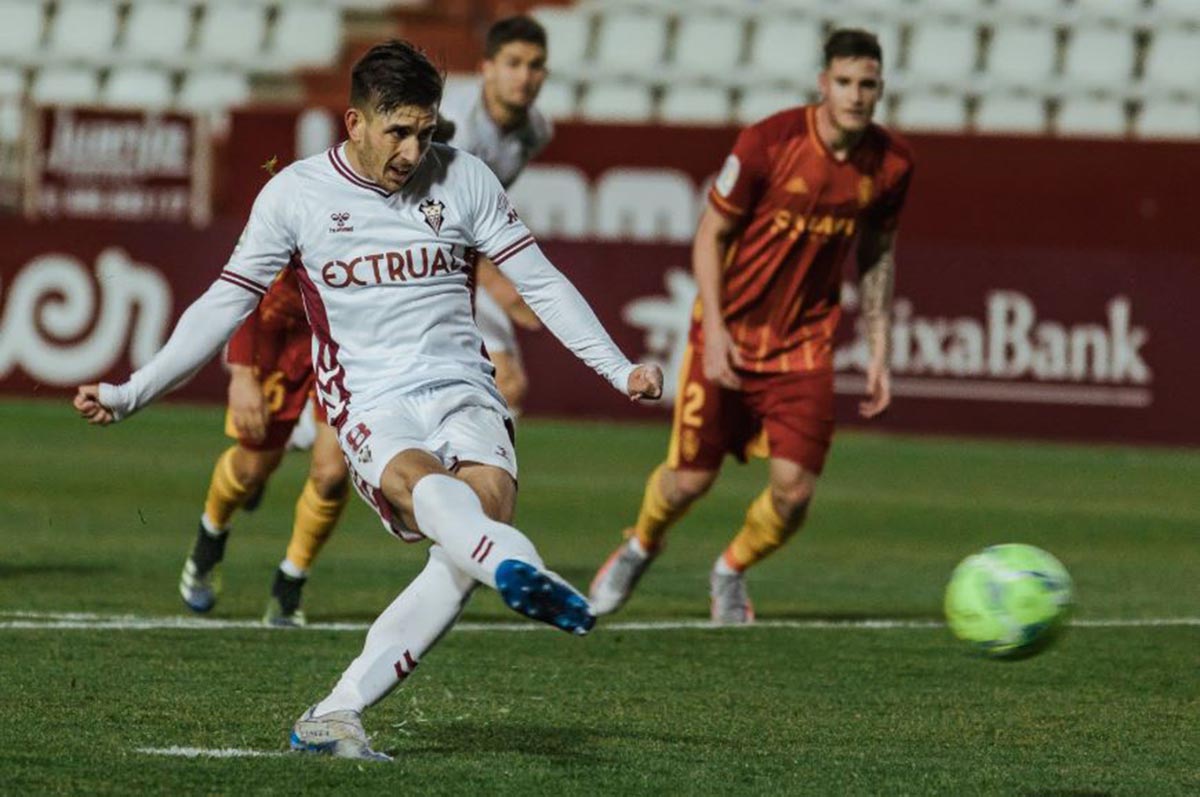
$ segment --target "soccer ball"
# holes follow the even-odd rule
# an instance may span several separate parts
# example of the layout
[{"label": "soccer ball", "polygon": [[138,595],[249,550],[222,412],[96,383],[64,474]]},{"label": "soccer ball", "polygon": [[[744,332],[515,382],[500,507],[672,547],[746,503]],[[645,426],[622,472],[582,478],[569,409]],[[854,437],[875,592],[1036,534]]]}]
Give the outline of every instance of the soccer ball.
[{"label": "soccer ball", "polygon": [[1023,658],[1043,651],[1061,632],[1072,607],[1072,585],[1070,577],[1063,565],[1049,553],[1033,546],[1020,544],[1004,544],[989,547],[963,560],[955,569],[946,590],[945,613],[950,628],[958,638],[970,643],[987,657],[1009,659]]}]

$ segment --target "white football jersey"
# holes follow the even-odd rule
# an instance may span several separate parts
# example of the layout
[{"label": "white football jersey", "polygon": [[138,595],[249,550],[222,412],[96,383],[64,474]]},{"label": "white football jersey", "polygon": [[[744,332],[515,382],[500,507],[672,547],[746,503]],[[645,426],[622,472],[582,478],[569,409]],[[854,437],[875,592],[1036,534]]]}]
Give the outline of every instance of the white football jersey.
[{"label": "white football jersey", "polygon": [[265,186],[255,203],[248,224],[220,279],[263,292],[282,267],[296,268],[313,334],[313,353],[318,395],[336,427],[351,410],[369,410],[397,393],[409,393],[445,382],[468,381],[498,395],[472,314],[473,268],[479,253],[499,264],[533,244],[533,237],[511,207],[501,185],[487,165],[469,153],[435,143],[403,189],[392,193],[356,174],[347,163],[344,144],[286,167]]},{"label": "white football jersey", "polygon": [[440,114],[455,123],[455,131],[450,143],[455,147],[471,153],[483,160],[494,172],[505,188],[513,183],[530,160],[548,144],[553,135],[551,123],[534,107],[530,107],[525,124],[510,131],[502,131],[487,112],[481,88],[473,86],[456,92],[448,93],[440,107]]}]

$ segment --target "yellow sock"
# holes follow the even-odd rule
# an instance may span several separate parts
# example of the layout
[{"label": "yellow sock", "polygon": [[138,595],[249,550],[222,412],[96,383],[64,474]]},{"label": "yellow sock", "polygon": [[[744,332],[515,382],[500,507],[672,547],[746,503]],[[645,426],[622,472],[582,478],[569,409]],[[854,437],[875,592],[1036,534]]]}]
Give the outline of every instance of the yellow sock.
[{"label": "yellow sock", "polygon": [[660,480],[666,465],[660,464],[648,478],[641,507],[632,533],[638,540],[646,551],[651,552],[657,551],[668,529],[687,512],[688,506],[672,507],[661,493]]},{"label": "yellow sock", "polygon": [[234,473],[232,461],[236,450],[236,445],[226,450],[218,459],[213,471],[205,503],[205,516],[217,528],[226,528],[234,511],[242,505],[250,494],[250,489],[239,481]]},{"label": "yellow sock", "polygon": [[803,522],[803,517],[790,528],[784,518],[780,517],[774,506],[769,487],[753,501],[747,512],[743,526],[724,552],[725,563],[739,572],[764,559],[784,544]]},{"label": "yellow sock", "polygon": [[339,497],[327,499],[320,496],[313,481],[308,479],[296,504],[293,530],[286,554],[287,561],[300,570],[308,572],[322,547],[331,534],[347,502],[349,495],[348,490],[343,490]]}]

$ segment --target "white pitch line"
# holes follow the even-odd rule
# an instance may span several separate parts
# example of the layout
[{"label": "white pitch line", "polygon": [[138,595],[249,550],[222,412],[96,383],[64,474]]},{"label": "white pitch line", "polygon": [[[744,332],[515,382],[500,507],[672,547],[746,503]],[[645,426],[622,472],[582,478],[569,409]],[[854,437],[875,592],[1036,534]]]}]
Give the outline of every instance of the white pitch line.
[{"label": "white pitch line", "polygon": [[[164,616],[112,615],[72,612],[65,613],[16,611],[0,611],[0,621],[0,630],[111,630],[130,631],[153,630],[188,630],[211,631],[238,630],[364,632],[370,624],[345,622],[313,623],[303,629],[281,629],[264,626],[260,621],[249,619],[209,619],[184,616]],[[904,630],[942,628],[945,624],[939,621],[876,618],[850,620],[822,619],[800,620],[760,620],[749,626],[732,627],[715,625],[702,619],[617,622],[601,622],[597,629],[606,631],[661,632],[688,630],[743,630],[766,629],[803,630]],[[1200,627],[1200,617],[1162,618],[1116,618],[1078,619],[1071,621],[1070,626],[1086,628]],[[553,630],[547,626],[529,622],[470,622],[457,624],[453,630],[461,632],[499,632],[517,633]]]},{"label": "white pitch line", "polygon": [[166,748],[137,748],[134,752],[151,755],[192,758],[254,758],[281,757],[288,754],[280,751],[261,751],[232,748],[212,749],[174,746]]}]

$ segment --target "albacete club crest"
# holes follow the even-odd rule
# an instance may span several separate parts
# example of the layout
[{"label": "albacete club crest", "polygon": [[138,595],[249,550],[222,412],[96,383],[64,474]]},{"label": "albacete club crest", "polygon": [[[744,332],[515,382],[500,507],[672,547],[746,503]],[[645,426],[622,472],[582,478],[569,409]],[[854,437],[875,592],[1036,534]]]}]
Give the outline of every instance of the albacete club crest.
[{"label": "albacete club crest", "polygon": [[441,201],[434,200],[433,198],[427,198],[420,204],[418,208],[424,217],[425,221],[435,234],[439,234],[443,223],[445,206]]}]

